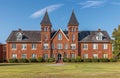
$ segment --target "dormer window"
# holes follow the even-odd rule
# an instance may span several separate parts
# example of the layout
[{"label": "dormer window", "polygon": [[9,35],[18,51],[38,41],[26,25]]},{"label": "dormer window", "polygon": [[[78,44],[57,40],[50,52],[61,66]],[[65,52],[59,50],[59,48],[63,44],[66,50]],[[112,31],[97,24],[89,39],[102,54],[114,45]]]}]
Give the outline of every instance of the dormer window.
[{"label": "dormer window", "polygon": [[17,40],[22,40],[22,34],[23,33],[19,32],[16,34]]},{"label": "dormer window", "polygon": [[96,37],[97,40],[103,40],[103,34],[100,32],[99,32]]}]

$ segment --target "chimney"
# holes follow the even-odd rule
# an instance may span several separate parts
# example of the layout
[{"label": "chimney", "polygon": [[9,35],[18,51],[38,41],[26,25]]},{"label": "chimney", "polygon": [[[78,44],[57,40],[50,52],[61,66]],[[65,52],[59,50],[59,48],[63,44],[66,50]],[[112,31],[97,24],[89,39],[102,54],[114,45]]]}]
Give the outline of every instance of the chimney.
[{"label": "chimney", "polygon": [[20,28],[17,30],[20,32],[23,30]]},{"label": "chimney", "polygon": [[102,30],[99,28],[98,31],[99,32]]}]

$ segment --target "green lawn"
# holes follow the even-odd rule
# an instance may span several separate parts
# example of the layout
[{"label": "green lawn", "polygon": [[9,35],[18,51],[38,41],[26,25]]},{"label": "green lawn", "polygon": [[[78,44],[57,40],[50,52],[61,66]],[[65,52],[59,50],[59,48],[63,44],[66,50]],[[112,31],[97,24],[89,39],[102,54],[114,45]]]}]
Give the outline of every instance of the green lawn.
[{"label": "green lawn", "polygon": [[25,64],[0,64],[0,78],[120,78],[120,62],[116,62],[114,63],[65,63],[62,65],[57,65],[53,63],[35,63],[35,64],[33,63],[29,64],[31,63]]}]

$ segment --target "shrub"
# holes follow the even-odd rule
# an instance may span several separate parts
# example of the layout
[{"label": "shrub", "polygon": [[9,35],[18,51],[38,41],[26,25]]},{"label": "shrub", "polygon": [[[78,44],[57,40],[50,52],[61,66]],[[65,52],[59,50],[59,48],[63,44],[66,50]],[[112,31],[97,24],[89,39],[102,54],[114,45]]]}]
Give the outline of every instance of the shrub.
[{"label": "shrub", "polygon": [[55,60],[55,58],[50,58],[49,57],[48,62],[54,62]]},{"label": "shrub", "polygon": [[37,62],[37,59],[33,58],[29,59],[29,62],[32,63],[33,62]]},{"label": "shrub", "polygon": [[43,62],[43,58],[41,57],[40,57],[36,60],[39,62]]},{"label": "shrub", "polygon": [[100,60],[99,58],[99,62],[109,62],[109,59],[105,58],[101,58]]},{"label": "shrub", "polygon": [[83,59],[83,62],[91,62],[91,59]]},{"label": "shrub", "polygon": [[82,62],[82,60],[79,55],[76,59],[76,62]]},{"label": "shrub", "polygon": [[68,58],[63,58],[63,62],[70,62],[70,59]]},{"label": "shrub", "polygon": [[18,59],[18,62],[21,63],[27,63],[30,62],[26,59]]},{"label": "shrub", "polygon": [[91,59],[92,62],[99,62],[99,60],[97,59]]},{"label": "shrub", "polygon": [[76,59],[75,58],[71,58],[70,61],[71,62],[76,62]]},{"label": "shrub", "polygon": [[9,59],[9,62],[12,63],[17,63],[19,61],[16,59]]},{"label": "shrub", "polygon": [[111,57],[110,62],[117,62],[117,59],[113,58],[112,59]]}]

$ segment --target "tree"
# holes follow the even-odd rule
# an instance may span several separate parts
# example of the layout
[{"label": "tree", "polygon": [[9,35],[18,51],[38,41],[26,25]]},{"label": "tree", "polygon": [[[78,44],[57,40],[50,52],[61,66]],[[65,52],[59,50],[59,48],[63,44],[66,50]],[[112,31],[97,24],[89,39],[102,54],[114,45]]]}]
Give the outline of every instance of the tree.
[{"label": "tree", "polygon": [[113,53],[115,57],[120,58],[120,26],[119,24],[118,29],[115,28],[112,34],[113,40]]}]

